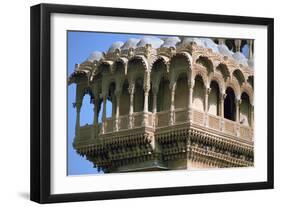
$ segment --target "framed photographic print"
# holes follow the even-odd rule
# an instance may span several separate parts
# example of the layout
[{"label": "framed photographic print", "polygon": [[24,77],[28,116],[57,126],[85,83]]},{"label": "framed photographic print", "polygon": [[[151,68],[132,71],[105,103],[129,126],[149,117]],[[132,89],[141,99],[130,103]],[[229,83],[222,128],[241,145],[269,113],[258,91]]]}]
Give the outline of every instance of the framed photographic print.
[{"label": "framed photographic print", "polygon": [[273,55],[273,19],[266,18],[187,13],[63,5],[41,4],[31,7],[31,200],[42,203],[125,198],[262,189],[273,188]]}]

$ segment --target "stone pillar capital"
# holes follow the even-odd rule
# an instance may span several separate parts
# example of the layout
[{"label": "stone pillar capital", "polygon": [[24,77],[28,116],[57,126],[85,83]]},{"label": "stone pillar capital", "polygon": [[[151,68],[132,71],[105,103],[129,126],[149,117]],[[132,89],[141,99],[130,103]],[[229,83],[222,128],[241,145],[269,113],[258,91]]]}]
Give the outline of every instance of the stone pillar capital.
[{"label": "stone pillar capital", "polygon": [[209,95],[211,92],[211,88],[206,88],[206,92],[205,90],[206,95]]},{"label": "stone pillar capital", "polygon": [[242,100],[238,98],[235,98],[235,102],[238,106],[239,105],[242,103]]},{"label": "stone pillar capital", "polygon": [[219,40],[218,38],[218,42],[220,45],[225,44],[225,39],[220,38]]},{"label": "stone pillar capital", "polygon": [[189,89],[193,89],[194,85],[195,85],[195,81],[193,80],[189,81],[188,82],[188,87]]},{"label": "stone pillar capital", "polygon": [[129,95],[130,94],[134,94],[135,92],[135,83],[134,82],[130,83],[130,84],[128,88]]},{"label": "stone pillar capital", "polygon": [[72,104],[74,105],[72,106],[76,107],[76,109],[80,111],[80,110],[82,106],[82,102],[76,102]]},{"label": "stone pillar capital", "polygon": [[116,98],[120,98],[120,97],[122,93],[122,91],[120,90],[115,90],[115,94]]},{"label": "stone pillar capital", "polygon": [[150,84],[145,84],[143,88],[145,93],[148,93],[150,89]]},{"label": "stone pillar capital", "polygon": [[225,97],[226,99],[227,94],[225,93],[220,93],[220,100],[223,101],[224,101]]}]

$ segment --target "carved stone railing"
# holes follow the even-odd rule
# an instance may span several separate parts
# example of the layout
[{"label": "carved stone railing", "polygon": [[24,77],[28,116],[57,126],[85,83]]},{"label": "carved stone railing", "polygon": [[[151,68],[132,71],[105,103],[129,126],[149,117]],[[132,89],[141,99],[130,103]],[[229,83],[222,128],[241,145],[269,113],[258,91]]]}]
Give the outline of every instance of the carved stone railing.
[{"label": "carved stone railing", "polygon": [[86,125],[81,127],[80,126],[80,131],[79,140],[84,140],[89,139],[92,131],[92,126],[94,125]]},{"label": "carved stone railing", "polygon": [[232,135],[236,135],[236,122],[226,119],[223,119],[223,123],[224,121],[223,126],[224,124],[223,132],[225,132]]},{"label": "carved stone railing", "polygon": [[153,120],[154,122],[154,114],[150,112],[148,112],[148,125],[149,127],[153,127],[154,125]]},{"label": "carved stone railing", "polygon": [[198,111],[193,109],[192,114],[192,121],[197,124],[202,125],[204,125],[204,112]]},{"label": "carved stone railing", "polygon": [[156,124],[154,124],[158,127],[162,127],[170,125],[169,124],[170,115],[170,111],[160,111],[162,112],[157,112],[155,122],[156,120]]},{"label": "carved stone railing", "polygon": [[252,128],[247,126],[240,125],[240,137],[244,139],[251,140],[252,140],[253,136],[252,132]]},{"label": "carved stone railing", "polygon": [[143,112],[135,112],[133,115],[134,125],[133,123],[134,128],[141,127],[142,126],[143,118]]},{"label": "carved stone railing", "polygon": [[175,124],[179,124],[182,123],[187,122],[187,112],[186,108],[177,108],[177,110],[176,108],[174,112],[175,114]]},{"label": "carved stone railing", "polygon": [[[221,133],[243,139],[248,140],[252,140],[253,136],[253,131],[252,127],[242,125],[234,121],[230,120],[217,116],[193,109],[191,118],[194,126],[198,125],[207,129],[218,131]],[[147,127],[153,127],[158,128],[170,126],[170,111],[162,111],[154,114],[150,112],[145,113],[143,112],[137,112],[133,113],[133,129],[143,127],[145,123]],[[86,125],[81,127],[79,132],[78,141],[84,141],[91,138],[98,137],[101,133],[101,124],[95,126],[91,125]],[[187,112],[186,108],[179,108],[174,110],[174,125],[184,124],[188,122],[187,117]],[[118,122],[118,130],[122,131],[129,130],[129,115],[124,115],[119,117]],[[115,118],[107,118],[104,123],[105,129],[104,134],[115,132],[114,131]],[[148,118],[146,122],[144,122],[144,118]]]},{"label": "carved stone railing", "polygon": [[216,130],[220,130],[221,128],[221,117],[213,115],[208,114],[208,127]]},{"label": "carved stone railing", "polygon": [[128,129],[129,120],[128,115],[123,115],[125,116],[120,116],[119,119],[119,130],[124,130]]},{"label": "carved stone railing", "polygon": [[113,118],[107,118],[105,121],[105,133],[108,133],[113,131],[113,128],[114,122]]}]

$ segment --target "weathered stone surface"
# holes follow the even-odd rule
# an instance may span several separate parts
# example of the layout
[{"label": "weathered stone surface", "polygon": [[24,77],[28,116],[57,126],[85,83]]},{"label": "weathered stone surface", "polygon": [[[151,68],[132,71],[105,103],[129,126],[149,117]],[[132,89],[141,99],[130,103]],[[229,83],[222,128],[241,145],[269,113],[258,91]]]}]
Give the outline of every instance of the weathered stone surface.
[{"label": "weathered stone surface", "polygon": [[[253,126],[254,122],[253,85],[254,74],[253,67],[253,40],[248,41],[201,38],[181,38],[175,37],[159,38],[146,36],[140,39],[130,39],[124,43],[119,41],[113,44],[106,53],[93,52],[86,61],[76,66],[75,70],[69,78],[69,84],[76,83],[76,105],[77,110],[76,133],[73,145],[77,152],[85,157],[97,167],[105,172],[125,172],[163,170],[237,167],[254,166],[254,159]],[[89,94],[94,104],[94,121],[92,125],[80,126],[80,112],[83,96]],[[112,102],[112,117],[106,118],[106,106],[101,113],[101,104],[106,105],[109,101]],[[249,61],[241,52],[241,45],[249,45]],[[102,122],[98,123],[98,114],[102,114]]]}]

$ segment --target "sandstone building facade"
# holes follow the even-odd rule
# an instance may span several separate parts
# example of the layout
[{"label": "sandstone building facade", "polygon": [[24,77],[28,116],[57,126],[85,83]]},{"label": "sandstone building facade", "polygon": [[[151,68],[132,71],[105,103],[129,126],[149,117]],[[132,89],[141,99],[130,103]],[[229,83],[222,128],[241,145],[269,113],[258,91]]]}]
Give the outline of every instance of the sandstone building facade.
[{"label": "sandstone building facade", "polygon": [[[84,156],[96,167],[106,173],[113,172],[126,172],[164,170],[239,167],[254,166],[254,83],[253,56],[254,40],[248,40],[205,38],[177,37],[156,38],[144,36],[140,39],[129,39],[125,42],[115,42],[105,53],[97,52],[92,53],[86,61],[76,66],[68,81],[69,84],[76,84],[76,126],[73,146],[80,155]],[[80,126],[80,114],[83,98],[86,94],[90,95],[94,110],[88,112],[93,114],[93,124]],[[112,103],[112,117],[106,117],[108,101]],[[246,45],[248,52],[246,56],[241,52]],[[103,118],[99,123],[99,116]]]}]

